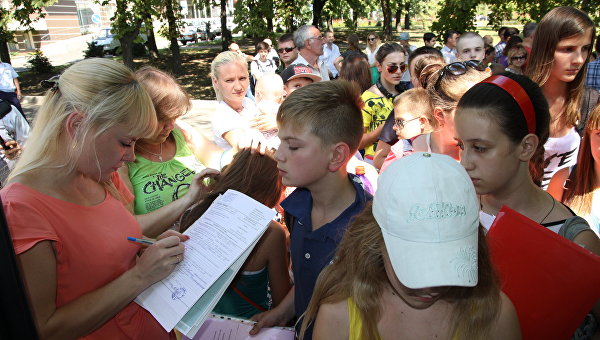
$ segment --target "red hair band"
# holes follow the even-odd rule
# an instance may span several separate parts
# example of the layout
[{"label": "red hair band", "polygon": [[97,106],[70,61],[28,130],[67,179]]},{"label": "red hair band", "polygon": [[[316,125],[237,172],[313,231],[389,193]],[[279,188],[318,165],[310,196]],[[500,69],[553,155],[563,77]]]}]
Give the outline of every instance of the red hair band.
[{"label": "red hair band", "polygon": [[499,87],[513,97],[520,108],[525,118],[529,134],[535,134],[536,124],[535,112],[533,105],[529,96],[520,84],[508,77],[500,75],[494,75],[482,81],[481,83],[487,83],[495,85]]}]

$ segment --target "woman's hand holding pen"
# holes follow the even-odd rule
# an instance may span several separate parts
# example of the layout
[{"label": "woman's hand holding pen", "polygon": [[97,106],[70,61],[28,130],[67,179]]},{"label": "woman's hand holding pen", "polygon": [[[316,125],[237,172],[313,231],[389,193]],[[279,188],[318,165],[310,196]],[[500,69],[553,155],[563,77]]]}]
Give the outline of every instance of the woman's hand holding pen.
[{"label": "woman's hand holding pen", "polygon": [[142,255],[138,258],[136,266],[131,270],[135,270],[138,277],[144,282],[144,286],[147,287],[169,275],[174,269],[177,264],[183,260],[184,246],[182,242],[187,240],[189,237],[173,230],[168,230],[159,236],[153,244],[146,247]]}]

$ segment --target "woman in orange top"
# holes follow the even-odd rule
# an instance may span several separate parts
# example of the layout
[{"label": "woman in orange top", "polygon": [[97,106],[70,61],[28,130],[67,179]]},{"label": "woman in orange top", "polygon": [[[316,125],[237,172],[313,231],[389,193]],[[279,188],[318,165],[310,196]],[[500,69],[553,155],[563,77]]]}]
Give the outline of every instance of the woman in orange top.
[{"label": "woman in orange top", "polygon": [[49,339],[83,338],[88,339],[174,339],[174,333],[167,333],[149,313],[131,301],[143,290],[167,276],[183,258],[185,236],[172,231],[159,235],[157,242],[141,251],[139,244],[127,241],[127,236],[142,237],[143,230],[124,204],[134,199],[115,171],[125,163],[134,160],[134,146],[137,139],[151,134],[157,127],[156,115],[150,98],[133,73],[121,64],[107,59],[87,59],[68,68],[49,91],[38,113],[28,146],[8,178],[7,185],[0,193],[21,270],[40,338]]}]

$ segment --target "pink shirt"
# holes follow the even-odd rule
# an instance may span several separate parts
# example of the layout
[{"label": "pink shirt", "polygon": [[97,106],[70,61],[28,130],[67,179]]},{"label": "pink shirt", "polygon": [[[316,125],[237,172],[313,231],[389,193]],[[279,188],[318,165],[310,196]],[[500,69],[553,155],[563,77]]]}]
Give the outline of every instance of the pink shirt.
[{"label": "pink shirt", "polygon": [[[137,244],[127,241],[127,236],[142,237],[141,229],[134,216],[124,207],[123,203],[107,193],[104,201],[94,206],[83,206],[68,202],[46,195],[20,183],[12,183],[0,191],[2,200],[16,254],[20,254],[30,249],[39,242],[48,240],[53,242],[56,250],[56,306],[59,308],[87,293],[95,290],[109,283],[134,266],[139,248]],[[149,313],[132,301],[114,317],[82,339],[170,339],[171,337]],[[126,201],[132,201],[133,197],[115,172],[112,179]]]}]

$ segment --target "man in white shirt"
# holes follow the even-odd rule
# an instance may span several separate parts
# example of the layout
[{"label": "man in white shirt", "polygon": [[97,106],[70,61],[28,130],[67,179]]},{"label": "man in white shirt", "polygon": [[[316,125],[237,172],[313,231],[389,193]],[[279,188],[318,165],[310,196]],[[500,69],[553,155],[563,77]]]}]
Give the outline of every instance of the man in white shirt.
[{"label": "man in white shirt", "polygon": [[441,50],[446,64],[449,64],[458,61],[457,57],[456,44],[458,39],[460,35],[457,31],[453,30],[448,30],[444,35],[444,45]]},{"label": "man in white shirt", "polygon": [[294,41],[298,51],[298,56],[292,64],[305,64],[316,70],[321,76],[323,81],[330,80],[329,76],[329,72],[327,68],[319,58],[323,53],[324,38],[319,29],[311,25],[303,25],[294,32]]},{"label": "man in white shirt", "polygon": [[20,104],[21,92],[20,88],[20,84],[18,80],[18,75],[10,63],[0,62],[0,98],[7,101],[14,106],[23,114],[23,110]]},{"label": "man in white shirt", "polygon": [[334,67],[334,62],[341,54],[338,46],[333,43],[335,39],[334,32],[330,31],[326,31],[324,36],[325,38],[325,43],[323,47],[323,54],[318,58],[324,63],[328,70],[331,79],[337,78],[339,73],[335,66]]},{"label": "man in white shirt", "polygon": [[[401,46],[405,49],[405,59],[407,66],[409,63],[409,56],[413,51],[417,49],[417,47],[409,43],[410,36],[408,32],[402,32],[399,36],[399,42]],[[412,88],[411,75],[408,68],[402,75],[400,82],[401,86],[405,90]]]}]

